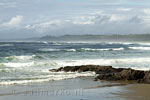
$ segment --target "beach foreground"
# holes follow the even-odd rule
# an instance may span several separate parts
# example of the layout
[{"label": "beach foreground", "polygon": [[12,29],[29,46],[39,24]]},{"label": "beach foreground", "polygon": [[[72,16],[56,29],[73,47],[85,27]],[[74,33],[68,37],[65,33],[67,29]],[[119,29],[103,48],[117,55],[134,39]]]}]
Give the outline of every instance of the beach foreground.
[{"label": "beach foreground", "polygon": [[19,85],[1,86],[0,87],[0,99],[3,100],[61,100],[99,100],[97,99],[104,100],[117,100],[115,99],[122,100],[126,100],[120,96],[116,95],[117,94],[121,92],[123,92],[122,93],[126,91],[124,84],[108,82],[93,81],[94,79],[94,77],[81,77],[79,78],[71,79],[58,81],[54,81],[42,83],[31,84]]},{"label": "beach foreground", "polygon": [[53,81],[49,82],[32,84],[16,85],[4,86],[0,86],[0,99],[3,100],[44,100],[60,100],[58,99],[65,100],[149,100],[150,98],[150,94],[149,96],[150,90],[150,85],[148,84],[134,84],[130,85],[125,83],[109,82],[103,81],[93,81],[94,79],[94,77],[82,77],[78,78],[72,79],[57,81]]},{"label": "beach foreground", "polygon": [[133,84],[129,86],[128,85],[127,91],[128,89],[128,92],[124,94],[118,94],[122,96],[121,97],[127,98],[127,100],[150,100],[150,93],[149,95],[150,91],[150,84]]}]

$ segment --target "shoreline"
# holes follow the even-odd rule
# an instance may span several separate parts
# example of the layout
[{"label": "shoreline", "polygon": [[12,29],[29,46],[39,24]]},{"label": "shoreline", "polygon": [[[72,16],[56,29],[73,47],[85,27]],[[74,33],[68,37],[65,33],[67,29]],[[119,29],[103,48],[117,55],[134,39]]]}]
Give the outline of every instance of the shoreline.
[{"label": "shoreline", "polygon": [[[55,81],[39,83],[34,83],[26,85],[14,85],[4,86],[0,86],[0,96],[1,100],[12,100],[12,98],[16,100],[27,100],[25,99],[31,100],[35,99],[40,100],[45,99],[43,100],[48,100],[52,98],[54,98],[51,100],[56,100],[60,98],[62,98],[62,100],[70,100],[70,98],[76,99],[79,100],[95,100],[99,99],[106,100],[149,100],[150,98],[150,94],[149,96],[150,90],[150,84],[131,84],[124,82],[119,82],[97,81],[93,81],[94,79],[95,78],[91,76],[87,77],[80,77],[72,79]],[[59,92],[57,91],[66,91],[72,93],[71,95],[65,94],[62,95],[61,92],[55,94],[55,92]],[[74,91],[78,91],[79,93],[79,95],[74,94]],[[46,91],[46,95],[45,92],[42,91]]]},{"label": "shoreline", "polygon": [[[81,77],[77,78],[59,81],[47,82],[40,83],[25,85],[20,85],[4,86],[0,86],[0,96],[1,100],[13,100],[11,99],[20,100],[34,100],[32,99],[41,100],[47,100],[51,99],[53,100],[57,100],[61,98],[61,100],[70,100],[70,98],[72,98],[71,100],[95,100],[99,99],[106,100],[114,100],[119,97],[116,95],[111,94],[114,93],[118,93],[118,91],[123,91],[123,89],[121,89],[125,86],[120,84],[121,83],[113,82],[107,82],[93,81],[94,79],[94,77]],[[118,100],[122,100],[124,99],[120,99]]]},{"label": "shoreline", "polygon": [[[51,99],[53,100],[57,100],[61,98],[63,100],[70,100],[70,98],[72,98],[76,100],[96,100],[98,99],[107,100],[149,100],[150,98],[150,94],[149,96],[150,90],[150,84],[148,84],[148,81],[144,83],[146,83],[147,84],[140,83],[139,84],[137,80],[140,78],[141,79],[145,77],[149,71],[142,71],[130,69],[120,68],[114,68],[111,66],[88,65],[84,65],[80,66],[68,66],[50,70],[50,71],[57,72],[63,71],[66,72],[79,72],[77,73],[91,71],[97,73],[96,80],[94,76],[85,76],[69,79],[56,81],[52,81],[39,83],[32,83],[24,85],[22,84],[7,85],[7,86],[0,85],[0,98],[3,100],[12,100],[12,98],[16,100],[31,100],[35,99],[38,100],[47,100]],[[122,71],[123,73],[123,79],[112,80],[114,74],[117,78],[118,76],[116,75],[122,75]],[[98,79],[101,75],[104,76],[109,76],[107,77],[103,77],[104,80]],[[143,75],[143,77],[142,77],[138,75]]]}]

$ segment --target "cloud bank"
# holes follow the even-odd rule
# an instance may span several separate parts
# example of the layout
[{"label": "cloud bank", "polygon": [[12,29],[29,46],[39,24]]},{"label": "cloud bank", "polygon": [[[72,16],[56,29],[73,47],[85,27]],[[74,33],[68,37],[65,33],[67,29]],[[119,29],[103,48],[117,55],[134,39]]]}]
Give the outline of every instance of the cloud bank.
[{"label": "cloud bank", "polygon": [[69,1],[67,0],[31,0],[15,0],[12,2],[9,0],[2,0],[0,3],[1,8],[0,9],[1,14],[0,17],[0,38],[13,38],[32,37],[48,35],[53,35],[76,34],[141,34],[150,33],[150,1],[146,0],[141,1],[137,0],[108,0],[110,1],[104,0],[86,0],[88,1],[74,0]]}]

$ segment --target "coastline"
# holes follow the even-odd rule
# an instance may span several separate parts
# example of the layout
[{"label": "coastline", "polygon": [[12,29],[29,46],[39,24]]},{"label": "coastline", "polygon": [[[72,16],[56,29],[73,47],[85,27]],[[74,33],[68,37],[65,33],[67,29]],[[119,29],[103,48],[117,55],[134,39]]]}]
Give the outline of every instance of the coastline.
[{"label": "coastline", "polygon": [[105,100],[149,100],[150,98],[150,94],[149,96],[150,90],[150,84],[129,84],[125,82],[119,82],[99,81],[93,81],[94,79],[94,77],[78,77],[78,78],[63,80],[46,82],[38,83],[33,83],[26,85],[17,85],[17,84],[6,86],[0,86],[0,96],[1,100],[10,100],[14,99],[17,100],[34,100],[32,99],[41,100],[59,100],[57,99],[66,100],[70,100],[70,98],[72,98],[71,100],[98,100],[96,99]]},{"label": "coastline", "polygon": [[93,72],[97,74],[94,76],[84,76],[74,77],[74,78],[55,81],[51,81],[35,83],[23,84],[4,85],[0,85],[0,96],[1,100],[13,100],[11,99],[20,100],[34,100],[32,99],[41,100],[47,100],[51,99],[53,100],[57,100],[61,98],[61,100],[70,100],[70,98],[72,98],[71,100],[98,100],[96,99],[105,100],[149,100],[150,98],[149,94],[150,92],[150,83],[149,85],[150,79],[150,71],[136,70],[129,68],[115,68],[111,66],[90,65],[83,65],[79,66],[71,66],[61,67],[57,69],[50,69],[49,72],[74,72],[78,73],[87,72]]},{"label": "coastline", "polygon": [[116,100],[117,97],[118,99],[119,100],[124,100],[124,98],[120,97],[116,96],[118,95],[113,95],[116,93],[119,93],[121,90],[122,92],[124,91],[123,87],[125,87],[119,84],[121,83],[113,82],[107,82],[93,81],[94,79],[94,77],[80,77],[72,79],[57,81],[46,82],[40,83],[34,83],[26,85],[16,85],[4,86],[0,86],[0,96],[1,100],[13,100],[11,99],[18,100],[34,100],[32,99],[41,100],[59,100],[57,99],[66,100],[70,100],[70,98],[72,98],[71,100],[95,100],[99,99],[106,100]]}]

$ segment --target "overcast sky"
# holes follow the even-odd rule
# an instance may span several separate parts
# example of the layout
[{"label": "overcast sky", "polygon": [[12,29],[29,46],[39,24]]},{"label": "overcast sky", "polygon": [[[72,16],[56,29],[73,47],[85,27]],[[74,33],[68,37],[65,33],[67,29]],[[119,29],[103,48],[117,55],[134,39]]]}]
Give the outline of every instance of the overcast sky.
[{"label": "overcast sky", "polygon": [[150,0],[0,0],[0,39],[11,38],[20,38],[37,37],[47,35],[53,35],[58,36],[56,35],[73,34],[135,34],[139,34],[150,33]]}]

